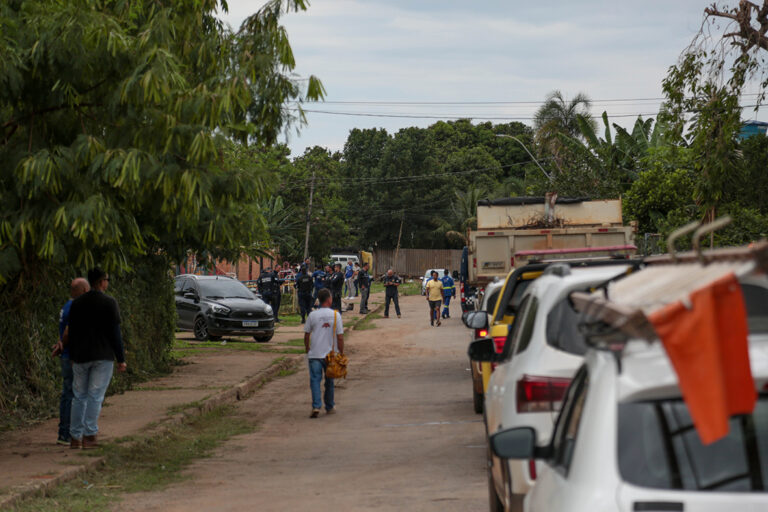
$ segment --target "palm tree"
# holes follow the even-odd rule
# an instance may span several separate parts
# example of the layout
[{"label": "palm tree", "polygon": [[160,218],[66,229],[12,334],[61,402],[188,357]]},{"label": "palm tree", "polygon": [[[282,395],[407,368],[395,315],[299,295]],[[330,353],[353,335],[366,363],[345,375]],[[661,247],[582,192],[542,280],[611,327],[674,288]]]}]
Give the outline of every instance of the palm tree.
[{"label": "palm tree", "polygon": [[566,150],[561,140],[561,134],[574,138],[581,138],[581,132],[578,119],[582,117],[596,130],[597,124],[590,116],[591,101],[585,93],[579,93],[569,102],[558,89],[547,95],[544,103],[537,111],[534,116],[534,129],[536,133],[536,139],[541,150],[552,155],[557,166],[561,171],[565,165],[566,155]]},{"label": "palm tree", "polygon": [[469,229],[476,229],[477,221],[477,206],[478,200],[486,193],[482,190],[474,187],[469,187],[465,192],[459,191],[455,191],[455,201],[451,201],[451,211],[448,216],[442,217],[438,226],[435,230],[436,234],[445,236],[451,242],[466,244],[467,240],[466,234]]}]

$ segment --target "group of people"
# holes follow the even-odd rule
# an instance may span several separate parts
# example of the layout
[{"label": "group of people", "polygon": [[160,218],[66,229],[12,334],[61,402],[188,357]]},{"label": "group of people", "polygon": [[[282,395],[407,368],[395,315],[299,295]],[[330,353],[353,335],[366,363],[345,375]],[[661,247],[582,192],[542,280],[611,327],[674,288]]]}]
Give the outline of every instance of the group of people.
[{"label": "group of people", "polygon": [[329,264],[324,267],[318,265],[315,271],[310,276],[307,262],[302,264],[295,280],[302,325],[312,310],[322,306],[319,296],[320,290],[327,289],[331,295],[331,307],[341,315],[342,309],[342,296],[346,292],[345,298],[349,300],[353,299],[360,293],[361,299],[359,313],[368,313],[368,300],[371,278],[368,273],[369,265],[366,261],[361,268],[350,261],[343,272],[341,263]]},{"label": "group of people", "polygon": [[62,374],[62,392],[60,402],[60,417],[57,444],[69,445],[73,449],[86,449],[98,446],[98,420],[105,395],[113,374],[116,359],[118,372],[125,372],[127,368],[120,326],[121,321],[119,308],[115,299],[106,293],[110,280],[109,275],[98,267],[88,271],[88,279],[77,278],[72,281],[70,287],[70,298],[60,311],[59,326],[59,339],[53,348],[53,356],[60,358]]}]

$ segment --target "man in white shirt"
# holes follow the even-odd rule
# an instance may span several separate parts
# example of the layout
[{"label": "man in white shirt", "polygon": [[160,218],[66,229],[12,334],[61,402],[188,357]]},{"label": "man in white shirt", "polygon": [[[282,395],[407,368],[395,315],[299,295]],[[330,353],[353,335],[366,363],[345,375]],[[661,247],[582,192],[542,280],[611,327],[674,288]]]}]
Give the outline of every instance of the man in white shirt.
[{"label": "man in white shirt", "polygon": [[326,363],[325,356],[333,350],[343,354],[344,347],[342,319],[340,314],[331,309],[332,299],[331,293],[326,287],[317,292],[320,308],[310,313],[305,324],[304,344],[308,359],[312,400],[312,410],[310,418],[318,418],[324,401],[327,414],[332,414],[336,413],[334,401],[334,379],[325,377],[325,392],[321,400],[321,382],[325,373]]}]

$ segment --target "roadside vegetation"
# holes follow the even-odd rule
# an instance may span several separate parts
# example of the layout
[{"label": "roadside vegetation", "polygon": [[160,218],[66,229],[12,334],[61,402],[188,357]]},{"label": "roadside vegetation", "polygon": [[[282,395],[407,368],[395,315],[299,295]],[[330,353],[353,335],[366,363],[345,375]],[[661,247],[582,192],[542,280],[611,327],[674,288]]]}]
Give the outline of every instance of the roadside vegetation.
[{"label": "roadside vegetation", "polygon": [[217,447],[233,437],[255,431],[255,426],[239,415],[230,407],[220,407],[206,413],[189,417],[182,423],[168,428],[160,436],[125,438],[116,443],[110,443],[101,448],[77,455],[84,456],[102,456],[106,459],[104,465],[73,480],[48,491],[45,496],[28,498],[10,510],[17,512],[47,512],[53,510],[67,512],[77,512],[107,510],[131,493],[153,491],[186,478],[182,471],[196,460],[210,456]]}]

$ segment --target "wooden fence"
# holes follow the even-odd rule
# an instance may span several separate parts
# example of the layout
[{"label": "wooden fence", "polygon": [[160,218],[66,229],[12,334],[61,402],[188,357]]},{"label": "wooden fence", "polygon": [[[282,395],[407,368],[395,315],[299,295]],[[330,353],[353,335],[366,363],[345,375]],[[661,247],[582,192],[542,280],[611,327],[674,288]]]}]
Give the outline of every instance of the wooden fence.
[{"label": "wooden fence", "polygon": [[395,261],[395,250],[374,250],[373,257],[374,274],[378,276],[386,272],[391,267],[401,276],[419,277],[424,275],[427,270],[435,268],[446,268],[451,271],[460,270],[462,250],[401,249],[397,255],[397,261]]}]

